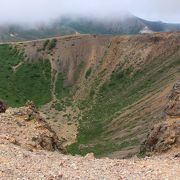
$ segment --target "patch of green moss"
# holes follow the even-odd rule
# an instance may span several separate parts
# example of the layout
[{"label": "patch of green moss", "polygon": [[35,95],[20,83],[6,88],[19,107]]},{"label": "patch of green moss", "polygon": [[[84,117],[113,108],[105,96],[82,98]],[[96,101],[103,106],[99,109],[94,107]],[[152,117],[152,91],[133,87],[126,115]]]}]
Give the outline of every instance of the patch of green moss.
[{"label": "patch of green moss", "polygon": [[[51,69],[50,64],[48,60],[38,60],[26,61],[24,60],[25,58],[22,53],[20,53],[15,49],[11,47],[8,45],[0,45],[0,98],[6,101],[11,106],[21,106],[28,100],[32,100],[38,106],[40,106],[50,101],[51,99],[50,84],[51,86]],[[12,67],[18,64],[20,62],[24,62],[21,66],[17,68],[15,72],[14,72]]]}]

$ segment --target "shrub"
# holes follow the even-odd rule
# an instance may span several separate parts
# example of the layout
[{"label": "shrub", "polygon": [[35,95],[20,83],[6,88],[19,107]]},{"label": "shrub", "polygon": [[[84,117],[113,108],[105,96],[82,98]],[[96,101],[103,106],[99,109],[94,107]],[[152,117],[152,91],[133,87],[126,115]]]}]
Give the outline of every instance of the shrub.
[{"label": "shrub", "polygon": [[85,76],[86,80],[91,74],[92,70],[93,69],[89,68],[86,73]]},{"label": "shrub", "polygon": [[49,40],[49,39],[45,41],[43,45],[43,50],[45,50],[50,41]]},{"label": "shrub", "polygon": [[55,110],[60,111],[64,110],[63,109],[63,105],[60,103],[56,103],[54,106]]},{"label": "shrub", "polygon": [[51,50],[56,47],[57,41],[57,39],[53,39],[49,42],[48,43],[48,49]]}]

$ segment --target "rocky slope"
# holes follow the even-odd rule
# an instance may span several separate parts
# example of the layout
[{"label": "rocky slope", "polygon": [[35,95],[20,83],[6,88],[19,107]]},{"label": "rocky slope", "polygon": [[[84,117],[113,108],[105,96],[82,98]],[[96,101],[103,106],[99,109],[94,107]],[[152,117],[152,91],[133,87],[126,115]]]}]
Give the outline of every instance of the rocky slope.
[{"label": "rocky slope", "polygon": [[71,180],[80,179],[84,179],[103,180],[101,179],[114,180],[118,179],[129,180],[137,179],[156,180],[160,179],[164,180],[179,179],[180,169],[179,164],[180,160],[177,156],[175,159],[176,152],[169,154],[159,156],[147,157],[143,159],[134,158],[126,160],[112,160],[107,158],[103,159],[95,159],[90,154],[85,157],[79,157],[67,156],[54,152],[39,151],[31,152],[23,149],[17,146],[11,144],[7,145],[0,143],[0,178],[3,180],[26,179],[49,180],[69,179]]},{"label": "rocky slope", "polygon": [[160,153],[165,152],[174,148],[179,148],[180,146],[180,81],[178,81],[174,86],[169,96],[169,101],[164,111],[165,115],[165,121],[155,125],[150,132],[148,136],[146,141],[144,143],[145,151],[152,152],[156,152]]},{"label": "rocky slope", "polygon": [[63,155],[60,151],[59,141],[55,134],[50,128],[47,123],[45,123],[40,115],[31,105],[27,107],[17,108],[12,109],[12,108],[7,109],[5,113],[0,114],[0,164],[0,179],[4,180],[25,179],[49,180],[60,179],[112,179],[121,179],[125,180],[134,179],[174,179],[179,179],[180,169],[179,165],[180,161],[179,156],[179,149],[175,149],[170,153],[156,156],[141,158],[134,157],[126,160],[104,158],[100,159],[95,159],[93,153],[88,154],[84,157],[76,156]]},{"label": "rocky slope", "polygon": [[0,114],[0,143],[2,144],[6,144],[11,143],[31,151],[36,150],[40,150],[44,149],[46,150],[53,151],[57,150],[62,152],[62,149],[61,142],[58,138],[54,131],[53,132],[51,128],[32,104],[33,103],[28,103],[28,107],[14,108],[8,108],[5,113]]}]

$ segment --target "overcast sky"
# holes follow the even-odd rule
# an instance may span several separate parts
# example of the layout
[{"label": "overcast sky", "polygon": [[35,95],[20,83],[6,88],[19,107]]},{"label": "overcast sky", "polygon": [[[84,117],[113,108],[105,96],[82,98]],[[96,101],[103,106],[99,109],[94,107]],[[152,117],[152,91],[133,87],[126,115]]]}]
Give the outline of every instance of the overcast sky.
[{"label": "overcast sky", "polygon": [[180,0],[0,0],[0,23],[9,22],[31,22],[46,21],[57,17],[64,14],[78,14],[87,15],[91,14],[99,16],[115,15],[122,14],[122,12],[127,11],[139,17],[149,20],[162,21],[176,23],[180,23]]}]

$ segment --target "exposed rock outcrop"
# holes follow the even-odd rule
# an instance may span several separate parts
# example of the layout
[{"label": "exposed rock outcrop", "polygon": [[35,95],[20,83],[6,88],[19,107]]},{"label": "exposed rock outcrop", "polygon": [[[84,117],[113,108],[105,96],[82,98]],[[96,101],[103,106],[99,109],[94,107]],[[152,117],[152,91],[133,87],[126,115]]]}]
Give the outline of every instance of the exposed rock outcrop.
[{"label": "exposed rock outcrop", "polygon": [[143,143],[142,148],[143,152],[144,150],[147,152],[157,152],[161,153],[171,149],[174,147],[179,148],[180,146],[180,81],[178,81],[174,86],[172,90],[168,99],[169,99],[169,101],[165,109],[165,118],[166,118],[164,122],[154,125],[154,127],[153,127],[148,135],[147,140]]},{"label": "exposed rock outcrop", "polygon": [[16,108],[8,108],[4,114],[3,112],[0,116],[0,144],[3,144],[12,143],[32,151],[35,150],[39,149],[40,150],[45,149],[43,150],[53,151],[58,150],[62,152],[62,148],[61,143],[60,141],[55,133],[45,121],[35,107],[32,102],[28,102],[26,107]]},{"label": "exposed rock outcrop", "polygon": [[165,107],[165,112],[167,116],[175,117],[179,117],[180,119],[180,79],[174,86],[171,93],[169,97],[169,102],[166,108]]},{"label": "exposed rock outcrop", "polygon": [[149,134],[147,139],[145,142],[145,150],[149,152],[156,152],[161,153],[173,148],[174,147],[180,147],[180,118],[179,120],[174,119],[171,121],[166,121],[162,123],[160,123],[154,126]]},{"label": "exposed rock outcrop", "polygon": [[0,99],[0,113],[4,113],[5,112],[7,108],[6,104],[2,101]]}]

